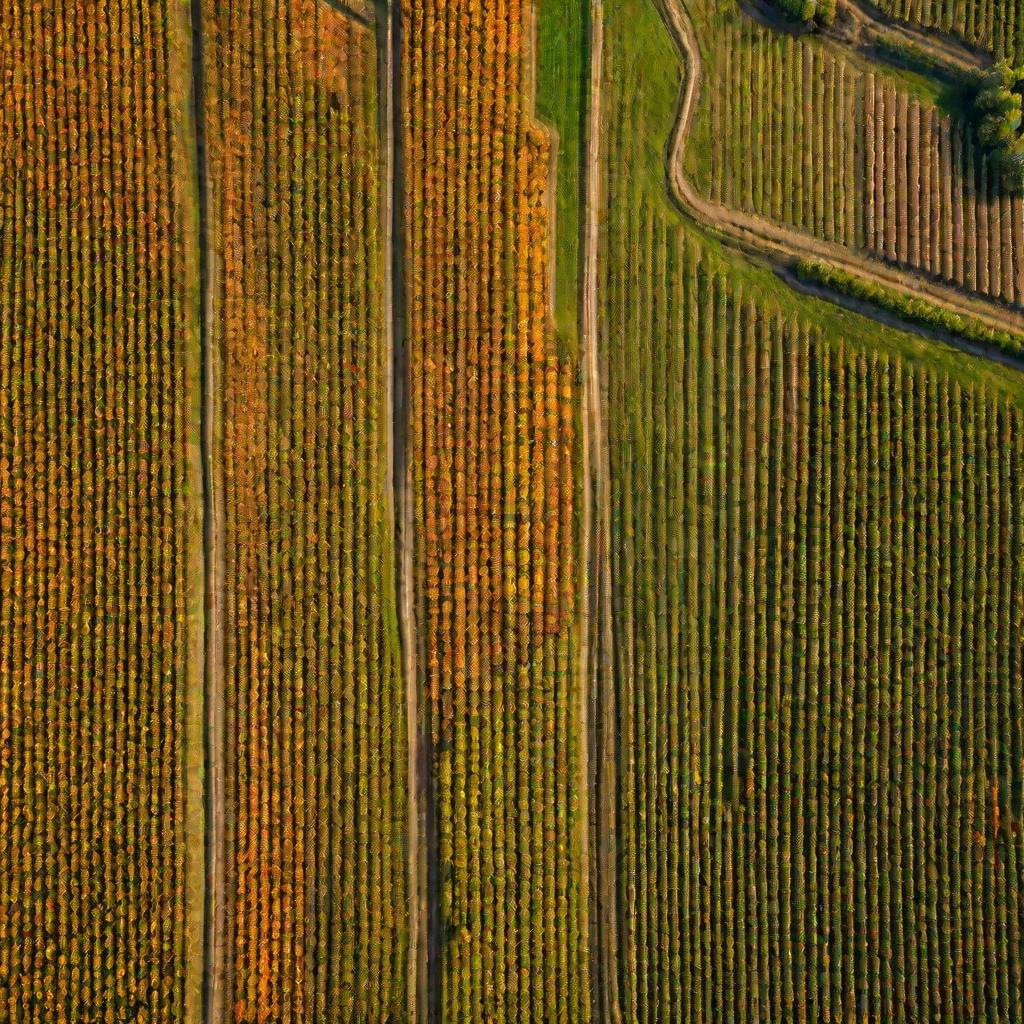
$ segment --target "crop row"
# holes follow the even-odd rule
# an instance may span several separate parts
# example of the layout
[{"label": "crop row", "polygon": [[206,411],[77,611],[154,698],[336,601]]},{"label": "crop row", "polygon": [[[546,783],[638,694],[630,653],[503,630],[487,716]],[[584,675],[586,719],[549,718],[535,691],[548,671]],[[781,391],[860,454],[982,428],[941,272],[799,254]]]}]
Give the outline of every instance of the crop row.
[{"label": "crop row", "polygon": [[978,147],[967,124],[923,107],[893,86],[869,75],[865,81],[864,114],[868,128],[865,152],[865,236],[868,249],[890,261],[925,270],[974,291],[1019,304],[1024,302],[1024,208],[1020,196],[1005,191],[998,168]]},{"label": "crop row", "polygon": [[203,5],[204,114],[208,159],[210,245],[214,287],[210,307],[217,397],[214,489],[223,540],[219,650],[223,675],[223,765],[225,774],[224,877],[213,897],[223,908],[225,1018],[236,1022],[397,1019],[405,1009],[407,940],[406,831],[406,727],[394,589],[394,556],[386,485],[388,456],[386,389],[390,370],[383,307],[382,168],[378,134],[376,45],[372,32],[325,4],[311,0],[271,0],[251,6],[210,3]]},{"label": "crop row", "polygon": [[618,943],[617,1005],[624,1020],[659,1021],[1016,1020],[1024,1013],[1022,864],[1021,626],[1024,622],[1024,444],[1020,408],[939,370],[838,338],[732,276],[730,265],[703,248],[648,189],[633,133],[645,124],[636,99],[618,94],[623,27],[612,19],[604,36],[610,42],[600,314],[611,476],[613,636],[612,696],[616,759],[614,812],[598,829],[615,828],[614,904]]},{"label": "crop row", "polygon": [[524,5],[415,0],[403,5],[405,88],[401,100],[406,188],[405,203],[409,373],[409,446],[415,526],[414,572],[423,740],[430,761],[429,796],[435,819],[424,840],[438,879],[438,910],[429,923],[440,941],[439,983],[427,995],[446,1021],[588,1020],[585,839],[581,802],[575,514],[577,401],[574,366],[560,355],[549,325],[549,142],[526,114],[528,41]]},{"label": "crop row", "polygon": [[907,22],[957,35],[971,43],[989,50],[999,57],[1024,58],[1024,4],[1017,0],[879,0],[878,6],[887,14]]},{"label": "crop row", "polygon": [[187,771],[199,769],[192,715],[202,679],[197,653],[196,567],[200,543],[192,455],[198,435],[196,278],[188,214],[179,204],[176,182],[188,181],[183,115],[184,19],[159,0],[5,5],[0,13],[0,1016],[5,1021],[91,1021],[114,1018],[172,1022],[197,1009],[197,978],[190,964],[198,907],[186,908],[202,843],[201,810],[187,799]]},{"label": "crop row", "polygon": [[999,171],[978,148],[968,125],[911,96],[891,79],[865,71],[827,50],[787,35],[782,37],[746,20],[722,25],[717,56],[707,88],[714,141],[705,186],[712,199],[800,228],[811,234],[1015,304],[1024,303],[1024,201],[1004,188]]},{"label": "crop row", "polygon": [[808,45],[788,34],[780,35],[750,22],[733,20],[716,31],[717,48],[704,89],[708,97],[713,143],[706,187],[711,198],[732,207],[747,210],[853,247],[860,242],[862,146],[858,146],[859,120],[862,114],[862,72],[831,51]]}]

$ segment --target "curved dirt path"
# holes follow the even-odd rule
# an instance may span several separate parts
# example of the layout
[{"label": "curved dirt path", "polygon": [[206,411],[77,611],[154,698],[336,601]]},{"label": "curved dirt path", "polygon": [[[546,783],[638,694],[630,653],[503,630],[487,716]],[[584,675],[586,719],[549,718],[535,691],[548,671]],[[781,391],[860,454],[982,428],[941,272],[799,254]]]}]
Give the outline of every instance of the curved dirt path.
[{"label": "curved dirt path", "polygon": [[[1006,308],[907,270],[853,253],[845,247],[807,235],[756,215],[746,213],[709,200],[696,189],[684,172],[684,155],[695,113],[703,71],[703,60],[693,23],[684,0],[659,0],[660,7],[687,64],[686,81],[667,158],[668,179],[677,202],[683,211],[703,227],[733,243],[751,255],[765,257],[784,267],[801,258],[827,262],[850,274],[962,315],[967,315],[996,330],[1018,333],[1024,331],[1024,317]],[[905,329],[914,330],[914,325],[908,324]],[[968,350],[976,354],[976,346]]]},{"label": "curved dirt path", "polygon": [[866,58],[872,59],[870,49],[885,37],[898,39],[912,51],[919,52],[931,62],[938,62],[943,73],[959,76],[970,76],[980,68],[991,63],[991,57],[981,52],[975,52],[960,40],[937,33],[932,34],[884,14],[871,0],[839,0],[836,17],[833,23],[811,27],[786,16],[775,4],[775,0],[739,0],[740,9],[748,17],[767,28],[794,36],[801,36],[813,33],[842,45],[859,49]]}]

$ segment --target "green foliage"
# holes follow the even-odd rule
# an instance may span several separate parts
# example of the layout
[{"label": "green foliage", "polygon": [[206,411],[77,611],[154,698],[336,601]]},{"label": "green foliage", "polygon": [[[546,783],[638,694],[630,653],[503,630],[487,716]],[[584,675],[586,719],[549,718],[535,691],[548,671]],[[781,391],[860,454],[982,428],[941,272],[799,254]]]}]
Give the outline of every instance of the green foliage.
[{"label": "green foliage", "polygon": [[813,19],[817,7],[816,0],[780,0],[781,5],[787,14],[800,20],[809,21]]},{"label": "green foliage", "polygon": [[816,21],[824,25],[830,25],[834,20],[836,12],[836,0],[779,0],[779,4],[789,17],[806,22]]},{"label": "green foliage", "polygon": [[1008,332],[995,330],[980,322],[922,300],[911,299],[902,294],[823,263],[805,259],[798,262],[797,273],[801,280],[819,284],[856,299],[870,302],[907,321],[930,329],[945,331],[962,337],[969,341],[995,347],[1010,355],[1018,357],[1024,355],[1024,337]]},{"label": "green foliage", "polygon": [[577,327],[577,302],[576,291],[579,275],[580,239],[579,224],[582,130],[585,79],[588,73],[586,5],[580,0],[548,0],[537,5],[537,87],[536,110],[538,118],[557,134],[556,193],[554,235],[556,250],[554,305],[560,344],[575,343]]},{"label": "green foliage", "polygon": [[984,77],[974,106],[979,117],[978,128],[978,139],[992,154],[997,165],[1003,172],[1004,180],[1009,187],[1018,191],[1024,189],[1024,138],[1021,131],[1024,114],[1024,69],[1013,66],[1008,60],[997,63]]},{"label": "green foliage", "polygon": [[816,14],[816,18],[822,25],[830,25],[834,22],[837,11],[837,0],[818,0]]},{"label": "green foliage", "polygon": [[907,86],[918,93],[921,82],[939,86],[929,96],[927,92],[921,95],[944,112],[960,115],[971,108],[980,88],[980,73],[944,61],[927,49],[894,32],[880,31],[873,36],[872,55],[898,71],[907,72],[914,76],[913,80],[903,79]]}]

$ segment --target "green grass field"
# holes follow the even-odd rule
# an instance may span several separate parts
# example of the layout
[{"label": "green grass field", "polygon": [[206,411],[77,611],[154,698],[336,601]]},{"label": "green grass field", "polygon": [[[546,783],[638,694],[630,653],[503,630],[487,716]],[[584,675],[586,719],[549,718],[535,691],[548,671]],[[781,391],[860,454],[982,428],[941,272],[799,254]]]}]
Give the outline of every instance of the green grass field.
[{"label": "green grass field", "polygon": [[558,138],[556,197],[554,304],[558,332],[574,353],[578,326],[578,292],[581,256],[580,237],[580,199],[583,183],[581,170],[584,106],[589,64],[589,30],[586,0],[539,0],[537,7],[536,98],[536,115]]}]

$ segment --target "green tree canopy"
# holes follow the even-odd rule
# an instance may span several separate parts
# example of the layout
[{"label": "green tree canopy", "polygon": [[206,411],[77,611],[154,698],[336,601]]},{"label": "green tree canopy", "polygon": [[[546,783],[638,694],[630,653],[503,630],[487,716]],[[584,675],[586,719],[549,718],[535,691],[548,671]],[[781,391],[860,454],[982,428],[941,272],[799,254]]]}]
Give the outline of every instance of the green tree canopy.
[{"label": "green tree canopy", "polygon": [[779,4],[789,17],[806,22],[816,21],[820,24],[829,25],[834,21],[836,10],[836,0],[779,0]]},{"label": "green tree canopy", "polygon": [[991,153],[1003,173],[1005,182],[1017,191],[1024,190],[1024,136],[1021,131],[1024,120],[1024,68],[1014,67],[1009,61],[1005,60],[998,63],[984,75],[975,105],[979,116],[978,131],[979,140]]}]

